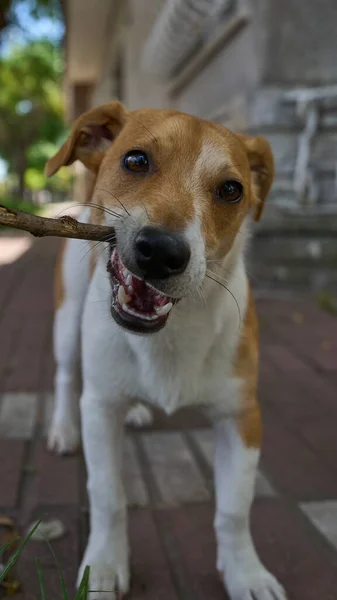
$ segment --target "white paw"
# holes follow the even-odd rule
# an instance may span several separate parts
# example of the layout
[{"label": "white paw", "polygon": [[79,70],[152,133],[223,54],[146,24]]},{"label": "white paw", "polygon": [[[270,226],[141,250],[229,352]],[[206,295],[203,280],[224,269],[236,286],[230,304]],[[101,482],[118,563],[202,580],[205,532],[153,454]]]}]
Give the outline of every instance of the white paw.
[{"label": "white paw", "polygon": [[[111,555],[108,550],[96,553],[95,557],[93,557],[89,547],[86,552],[79,571],[77,586],[80,585],[86,565],[90,567],[90,579],[88,600],[120,600],[129,591],[129,569],[127,559],[120,557],[115,560],[113,564],[110,563]],[[97,560],[101,555],[102,561]]]},{"label": "white paw", "polygon": [[48,449],[53,452],[59,455],[74,453],[78,448],[80,444],[80,427],[70,420],[65,422],[56,422],[51,424],[48,437]]},{"label": "white paw", "polygon": [[250,572],[239,571],[237,564],[232,570],[227,569],[224,583],[229,595],[230,600],[288,600],[285,591],[273,575],[266,570],[262,565],[257,569]]},{"label": "white paw", "polygon": [[128,425],[139,427],[146,426],[151,424],[153,420],[153,416],[151,410],[144,405],[140,403],[138,403],[131,408],[128,412],[126,416],[125,423]]}]

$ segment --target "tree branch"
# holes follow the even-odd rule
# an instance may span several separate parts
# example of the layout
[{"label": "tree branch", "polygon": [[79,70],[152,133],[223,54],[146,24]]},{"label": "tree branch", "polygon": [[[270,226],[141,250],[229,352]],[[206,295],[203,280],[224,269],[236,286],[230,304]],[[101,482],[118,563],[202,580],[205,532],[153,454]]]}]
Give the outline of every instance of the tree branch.
[{"label": "tree branch", "polygon": [[37,237],[51,236],[97,241],[108,241],[114,238],[114,230],[112,227],[102,226],[82,223],[71,217],[67,216],[63,216],[57,219],[47,218],[29,214],[24,212],[11,209],[4,206],[0,205],[0,225],[2,225],[26,231]]}]

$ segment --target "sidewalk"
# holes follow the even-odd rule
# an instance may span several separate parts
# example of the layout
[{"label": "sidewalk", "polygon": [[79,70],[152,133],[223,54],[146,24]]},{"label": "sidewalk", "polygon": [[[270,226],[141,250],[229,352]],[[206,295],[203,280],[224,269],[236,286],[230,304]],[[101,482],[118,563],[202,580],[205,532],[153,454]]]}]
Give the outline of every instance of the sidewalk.
[{"label": "sidewalk", "polygon": [[[258,300],[261,330],[261,372],[260,395],[264,418],[264,445],[253,513],[254,537],[263,560],[287,588],[290,600],[337,600],[337,319],[320,310],[313,300],[280,300],[266,298]],[[58,458],[45,451],[45,436],[52,398],[53,365],[51,352],[53,267],[59,242],[53,239],[35,241],[28,250],[20,237],[15,238],[20,246],[6,242],[0,237],[0,511],[17,517],[22,533],[37,518],[60,518],[66,529],[66,535],[52,544],[64,573],[68,589],[73,589],[78,564],[85,545],[88,529],[88,516],[84,466],[81,456]],[[125,479],[130,512],[133,587],[130,596],[133,600],[222,600],[226,598],[215,571],[215,546],[212,525],[213,513],[212,490],[212,436],[206,422],[196,413],[183,412],[169,419],[159,414],[153,428],[139,432],[128,432],[125,454]],[[17,600],[32,600],[40,597],[35,564],[36,555],[41,559],[50,598],[61,598],[59,579],[54,560],[46,544],[32,541],[22,555],[19,572],[24,588]],[[8,264],[1,264],[4,255]]]}]

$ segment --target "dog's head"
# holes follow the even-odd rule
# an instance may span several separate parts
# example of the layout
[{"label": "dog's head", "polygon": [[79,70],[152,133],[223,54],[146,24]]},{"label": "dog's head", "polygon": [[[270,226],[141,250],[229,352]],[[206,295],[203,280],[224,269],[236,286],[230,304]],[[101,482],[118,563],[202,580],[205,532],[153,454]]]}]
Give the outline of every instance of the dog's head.
[{"label": "dog's head", "polygon": [[153,110],[141,110],[129,113],[119,102],[113,102],[83,114],[75,123],[67,142],[47,164],[46,173],[51,176],[63,165],[68,165],[78,159],[95,174],[96,180],[92,201],[105,208],[104,212],[95,211],[96,220],[115,226],[116,236],[110,247],[108,265],[112,286],[112,314],[118,323],[131,330],[146,333],[157,331],[164,326],[173,305],[181,298],[192,295],[201,288],[206,275],[207,261],[223,261],[229,257],[238,237],[242,223],[250,210],[257,221],[260,217],[273,177],[273,159],[269,145],[263,138],[238,135],[219,125],[175,111]]}]

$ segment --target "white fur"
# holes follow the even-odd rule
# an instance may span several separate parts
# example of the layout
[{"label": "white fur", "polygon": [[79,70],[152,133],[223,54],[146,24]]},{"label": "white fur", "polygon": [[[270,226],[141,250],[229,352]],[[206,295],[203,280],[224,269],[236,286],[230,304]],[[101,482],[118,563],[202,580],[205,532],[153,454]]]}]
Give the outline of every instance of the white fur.
[{"label": "white fur", "polygon": [[152,424],[153,416],[151,410],[147,407],[141,403],[137,403],[137,404],[131,407],[126,416],[125,421],[127,425],[131,425],[135,427],[140,427]]},{"label": "white fur", "polygon": [[[87,242],[78,240],[68,240],[64,252],[62,266],[62,282],[65,298],[55,315],[54,326],[54,353],[56,364],[54,410],[48,440],[48,448],[59,454],[71,453],[77,449],[80,439],[79,406],[78,398],[80,391],[80,364],[81,360],[80,349],[80,336],[83,307],[89,283],[90,253],[90,247]],[[81,222],[88,222],[90,211],[86,209],[80,216]]]},{"label": "white fur", "polygon": [[[204,277],[206,268],[202,238],[197,218],[186,231],[192,250],[191,266],[181,285],[200,284],[202,297],[196,295],[184,298],[172,310],[166,327],[158,333],[148,336],[135,336],[116,325],[109,313],[111,290],[105,267],[107,256],[99,260],[85,298],[82,326],[82,366],[84,386],[81,401],[83,428],[83,443],[88,472],[88,487],[91,511],[91,528],[89,541],[80,571],[80,576],[88,563],[91,567],[91,588],[113,590],[117,584],[122,593],[128,591],[129,581],[126,502],[120,474],[124,419],[129,408],[139,397],[171,413],[182,406],[205,405],[216,421],[216,482],[217,512],[215,521],[218,543],[218,567],[225,575],[225,581],[231,600],[285,600],[284,592],[277,582],[264,568],[256,555],[249,529],[249,514],[259,452],[245,448],[236,430],[234,417],[242,407],[241,381],[232,375],[232,360],[240,338],[240,318],[245,314],[248,298],[248,288],[243,259],[244,235],[239,235],[223,265],[226,269],[226,285],[238,301],[221,286]],[[73,344],[66,340],[65,328],[57,315],[56,320],[59,375],[56,379],[58,390],[55,422],[64,424],[64,433],[57,438],[66,446],[70,444],[65,422],[73,412],[65,408],[66,400],[71,402],[69,370],[63,363],[74,364],[74,357],[68,357]],[[61,360],[61,337],[67,346],[66,361]],[[114,598],[111,592],[93,595],[101,600]],[[67,384],[61,388],[61,374],[67,370]],[[217,276],[224,276],[220,268]]]}]

